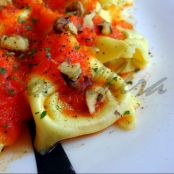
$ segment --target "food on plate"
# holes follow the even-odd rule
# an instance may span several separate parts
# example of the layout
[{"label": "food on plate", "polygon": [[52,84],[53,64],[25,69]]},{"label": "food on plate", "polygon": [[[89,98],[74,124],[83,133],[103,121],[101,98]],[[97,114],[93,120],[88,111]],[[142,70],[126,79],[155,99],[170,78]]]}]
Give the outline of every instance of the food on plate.
[{"label": "food on plate", "polygon": [[130,15],[128,9],[132,7],[133,2],[129,0],[81,0],[77,1],[73,0],[26,0],[22,1],[18,0],[9,1],[5,0],[0,0],[0,98],[0,150],[7,146],[12,145],[18,138],[22,128],[23,123],[33,118],[35,122],[36,128],[35,147],[38,152],[44,154],[59,141],[84,135],[98,132],[114,124],[124,129],[134,129],[136,122],[136,110],[139,105],[138,101],[127,89],[126,79],[134,75],[137,71],[145,68],[148,63],[148,43],[146,39],[135,30],[133,25],[129,19]]}]

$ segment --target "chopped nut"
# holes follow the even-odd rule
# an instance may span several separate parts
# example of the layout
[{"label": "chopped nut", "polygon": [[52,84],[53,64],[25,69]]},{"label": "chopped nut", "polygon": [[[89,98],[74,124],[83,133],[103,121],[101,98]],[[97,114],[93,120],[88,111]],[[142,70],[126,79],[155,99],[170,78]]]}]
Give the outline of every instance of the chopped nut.
[{"label": "chopped nut", "polygon": [[78,32],[76,27],[71,21],[68,25],[68,28],[71,33],[77,35]]},{"label": "chopped nut", "polygon": [[69,31],[73,34],[77,34],[77,29],[75,25],[69,20],[69,17],[61,17],[57,19],[55,23],[55,27],[54,27],[56,32],[60,34],[61,33],[65,33]]},{"label": "chopped nut", "polygon": [[29,48],[29,43],[28,39],[18,35],[8,36],[5,35],[1,37],[0,42],[0,47],[3,48],[8,49],[14,51],[21,51],[23,52],[28,50]]},{"label": "chopped nut", "polygon": [[64,75],[68,76],[69,79],[73,81],[76,81],[79,77],[82,71],[81,70],[80,64],[79,63],[73,64],[67,62],[63,62],[58,68]]},{"label": "chopped nut", "polygon": [[93,18],[94,18],[96,14],[97,13],[93,12],[92,13],[85,15],[84,20],[84,26],[90,28],[90,29],[94,29],[94,25]]},{"label": "chopped nut", "polygon": [[82,3],[77,1],[78,2],[73,2],[66,7],[66,13],[69,14],[75,15],[78,16],[83,16],[85,12],[84,8]]},{"label": "chopped nut", "polygon": [[92,89],[88,89],[86,92],[86,101],[90,114],[96,113],[95,112],[96,108],[96,104],[99,102],[105,101],[104,100],[106,96],[107,88],[97,87],[96,87]]},{"label": "chopped nut", "polygon": [[69,17],[61,17],[57,19],[55,23],[55,27],[54,27],[56,32],[60,33],[68,31],[67,30],[67,24],[70,22]]}]

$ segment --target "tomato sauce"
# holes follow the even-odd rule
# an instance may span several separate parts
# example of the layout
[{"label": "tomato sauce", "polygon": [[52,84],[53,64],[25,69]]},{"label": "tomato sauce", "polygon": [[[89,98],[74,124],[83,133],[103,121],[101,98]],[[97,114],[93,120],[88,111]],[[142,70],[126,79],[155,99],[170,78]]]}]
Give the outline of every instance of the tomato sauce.
[{"label": "tomato sauce", "polygon": [[53,10],[63,11],[65,7],[66,3],[67,0],[44,0],[44,1],[48,7],[52,9]]},{"label": "tomato sauce", "polygon": [[31,111],[24,94],[25,88],[26,87],[24,82],[27,74],[29,70],[28,69],[28,68],[23,65],[19,62],[16,61],[14,56],[7,56],[8,51],[4,51],[0,50],[0,104],[0,142],[4,144],[5,145],[10,145],[14,143],[18,137],[20,132],[22,122],[31,118]]},{"label": "tomato sauce", "polygon": [[[57,84],[59,96],[62,101],[66,103],[70,106],[70,110],[72,110],[76,111],[76,115],[79,111],[79,113],[83,113],[88,112],[88,109],[85,100],[85,91],[88,85],[89,85],[93,82],[90,80],[91,76],[90,68],[88,62],[88,56],[83,49],[84,48],[78,48],[74,47],[74,44],[72,44],[68,34],[63,34],[59,36],[55,34],[51,34],[47,36],[47,37],[40,47],[39,51],[34,55],[35,61],[39,63],[38,64],[37,66],[33,68],[33,73],[38,73],[43,76],[43,75],[52,81],[56,84]],[[80,63],[82,72],[79,78],[79,81],[80,85],[78,89],[76,89],[67,84],[61,73],[58,69],[59,65],[65,61],[67,61],[73,64],[76,63]],[[49,49],[50,57],[47,56],[48,52]]]},{"label": "tomato sauce", "polygon": [[[34,1],[20,1],[16,0],[14,5],[11,4],[5,8],[1,10],[0,17],[0,37],[4,35],[8,35],[8,36],[16,34],[26,37],[30,40],[30,49],[27,53],[14,52],[9,50],[1,49],[0,52],[0,142],[6,146],[13,144],[19,136],[21,128],[23,122],[33,117],[32,116],[28,102],[25,95],[27,80],[26,80],[32,71],[32,67],[36,64],[33,58],[34,50],[40,42],[48,33],[52,31],[55,19],[57,18],[58,14],[52,11],[41,4],[37,3]],[[29,16],[24,20],[19,20],[19,15],[24,7],[29,11]]]},{"label": "tomato sauce", "polygon": [[[89,65],[89,58],[91,54],[85,46],[95,46],[96,42],[96,37],[101,34],[97,26],[104,21],[100,16],[96,15],[93,20],[94,26],[93,30],[83,25],[83,17],[77,16],[68,16],[65,12],[66,4],[75,0],[62,0],[14,0],[13,3],[2,9],[0,13],[0,38],[4,35],[11,36],[16,34],[29,39],[29,50],[25,52],[16,51],[16,52],[4,49],[0,49],[0,143],[3,143],[5,146],[13,144],[17,139],[21,130],[21,125],[32,117],[29,105],[26,98],[26,87],[28,79],[32,73],[36,73],[49,79],[57,85],[59,95],[60,99],[69,106],[69,109],[65,109],[62,111],[72,116],[76,116],[77,114],[84,115],[89,115],[85,97],[85,92],[88,86],[92,86],[93,82],[91,79],[91,71]],[[72,64],[79,63],[82,72],[78,80],[78,88],[72,87],[69,83],[61,73],[58,68],[60,64],[65,61],[72,63]],[[54,30],[55,20],[61,16],[66,16],[74,25],[78,31],[77,35],[71,36],[67,33],[57,34]],[[85,3],[87,12],[90,12],[96,8],[97,0],[87,0]],[[120,31],[116,29],[112,29],[112,33],[108,36],[117,39],[123,39],[124,37]],[[132,26],[123,21],[119,22],[114,20],[114,26],[121,26],[124,28],[131,28]],[[23,19],[20,18],[20,14],[25,11],[29,14]],[[102,103],[101,103],[96,106],[98,110]],[[114,8],[113,6],[113,13],[116,13]]]}]

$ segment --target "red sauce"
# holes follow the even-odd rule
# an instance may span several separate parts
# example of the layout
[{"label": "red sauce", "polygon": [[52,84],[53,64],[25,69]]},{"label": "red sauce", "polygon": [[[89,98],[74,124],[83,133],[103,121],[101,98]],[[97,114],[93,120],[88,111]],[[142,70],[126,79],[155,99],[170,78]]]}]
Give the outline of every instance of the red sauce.
[{"label": "red sauce", "polygon": [[14,143],[18,136],[19,135],[22,122],[31,118],[31,114],[29,105],[28,104],[24,94],[25,88],[26,87],[24,82],[27,74],[29,70],[26,66],[21,63],[16,61],[15,57],[12,56],[8,57],[6,56],[7,52],[8,51],[4,51],[0,50],[0,104],[0,142],[6,145],[10,145],[10,144]]},{"label": "red sauce", "polygon": [[87,11],[91,12],[92,11],[95,9],[98,1],[96,0],[87,0],[86,3],[86,5]]},{"label": "red sauce", "polygon": [[[108,36],[112,38],[121,40],[125,38],[123,37],[125,37],[123,33],[116,28],[116,26],[120,26],[119,24],[122,24],[120,23],[116,25],[113,27],[111,27],[111,33],[106,36]],[[101,26],[102,23],[104,23],[104,19],[98,15],[96,15],[93,20],[94,24],[95,32],[97,35],[102,35],[101,30],[100,32],[101,28],[102,27],[98,27]],[[95,39],[95,36],[94,37]]]},{"label": "red sauce", "polygon": [[[91,72],[88,62],[89,56],[90,53],[83,46],[95,46],[96,42],[96,36],[101,34],[97,25],[104,21],[102,18],[96,15],[93,20],[94,24],[94,29],[91,29],[83,25],[83,17],[73,16],[69,17],[69,20],[78,28],[78,34],[75,36],[80,45],[74,45],[71,40],[69,34],[63,34],[59,35],[54,32],[54,25],[55,21],[58,17],[66,14],[64,13],[67,1],[65,0],[44,0],[43,2],[40,0],[14,0],[13,3],[2,9],[0,13],[0,37],[4,35],[10,36],[16,34],[28,38],[30,43],[30,47],[28,51],[24,53],[18,52],[11,52],[4,49],[0,49],[0,127],[0,142],[6,145],[10,145],[14,143],[20,134],[21,126],[23,123],[32,117],[29,105],[26,99],[25,92],[27,81],[31,73],[36,73],[45,77],[57,84],[58,91],[60,99],[65,103],[69,105],[68,109],[62,110],[71,116],[75,116],[78,114],[86,116],[89,114],[85,98],[85,92],[88,86],[92,85]],[[78,80],[79,84],[78,88],[75,88],[68,84],[68,83],[59,70],[58,67],[63,61],[67,61],[73,64],[76,63],[80,63],[82,72]],[[30,13],[28,19],[20,20],[18,16],[23,8],[29,9]],[[123,39],[123,35],[118,29],[113,29],[111,34],[108,36],[118,39]],[[88,12],[92,11],[96,6],[97,0],[88,0],[86,6]],[[115,24],[126,28],[131,28],[131,26],[123,21],[120,22]],[[97,110],[102,106],[102,103],[98,103]],[[70,0],[67,2],[71,2],[75,0]]]},{"label": "red sauce", "polygon": [[[0,142],[6,145],[10,145],[14,143],[19,136],[21,128],[23,122],[33,117],[32,116],[29,105],[26,99],[25,93],[26,85],[26,80],[31,72],[32,71],[32,67],[35,63],[32,56],[33,52],[33,49],[37,47],[41,40],[50,32],[51,32],[54,24],[54,22],[58,15],[56,12],[53,12],[49,9],[40,4],[39,4],[34,1],[20,1],[16,0],[14,6],[10,4],[7,8],[2,9],[0,16],[0,22],[1,20],[0,29],[0,37],[3,35],[9,35],[18,34],[28,38],[30,41],[30,49],[27,53],[13,52],[6,50],[0,50],[0,113]],[[23,21],[19,21],[18,14],[22,11],[18,8],[28,7],[31,11],[30,18]]]},{"label": "red sauce", "polygon": [[80,33],[77,37],[77,39],[81,45],[90,46],[94,46],[96,42],[96,35],[95,31],[92,30],[88,28],[84,28],[82,33]]},{"label": "red sauce", "polygon": [[[79,48],[78,52],[71,42],[68,34],[63,34],[59,36],[55,34],[51,34],[47,36],[47,37],[40,47],[39,51],[34,55],[35,61],[38,62],[38,66],[36,66],[33,70],[34,73],[38,73],[50,79],[56,83],[58,87],[59,96],[61,100],[69,105],[71,109],[69,110],[75,110],[77,115],[78,111],[80,113],[88,112],[88,109],[86,105],[85,98],[85,91],[87,86],[90,85],[90,69],[88,63],[88,55],[84,52],[83,48]],[[65,60],[71,62],[72,64],[76,63],[80,63],[82,72],[79,79],[80,85],[81,86],[77,89],[76,89],[67,84],[61,73],[58,69],[58,67],[61,63],[65,61]],[[47,53],[48,48],[50,48],[49,52],[50,54],[50,58],[47,57]]]},{"label": "red sauce", "polygon": [[133,29],[133,25],[125,21],[119,21],[118,23],[117,21],[117,26],[119,26],[126,29],[131,29],[129,30]]},{"label": "red sauce", "polygon": [[65,8],[65,5],[67,0],[44,0],[44,1],[47,5],[47,6],[53,10],[60,10],[58,11],[62,10],[61,11]]}]

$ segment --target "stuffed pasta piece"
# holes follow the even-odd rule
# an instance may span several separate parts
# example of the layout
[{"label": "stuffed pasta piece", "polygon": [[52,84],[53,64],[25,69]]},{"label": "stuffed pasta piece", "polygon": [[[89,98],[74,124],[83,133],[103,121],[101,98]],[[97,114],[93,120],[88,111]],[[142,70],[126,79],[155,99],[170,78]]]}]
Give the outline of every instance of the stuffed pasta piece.
[{"label": "stuffed pasta piece", "polygon": [[102,130],[115,123],[121,127],[127,129],[132,129],[136,124],[135,110],[138,105],[138,103],[134,96],[127,92],[126,86],[124,80],[116,74],[123,75],[133,73],[138,69],[142,69],[148,64],[148,45],[146,39],[140,35],[133,29],[133,25],[128,22],[125,13],[125,9],[133,3],[130,1],[93,1],[93,4],[90,0],[76,1],[62,1],[60,2],[47,0],[43,2],[52,10],[61,14],[55,21],[54,31],[47,36],[39,47],[39,51],[34,56],[37,66],[33,68],[32,73],[28,81],[28,98],[36,125],[36,132],[35,147],[39,152],[44,153],[52,147],[59,141],[83,135],[94,133]]},{"label": "stuffed pasta piece", "polygon": [[93,1],[89,0],[85,0],[77,1],[69,0],[60,4],[64,4],[61,8],[61,10],[56,6],[57,2],[52,1],[46,1],[48,6],[50,5],[50,7],[55,6],[54,11],[56,9],[64,15],[59,18],[58,17],[55,27],[58,33],[63,32],[69,31],[74,35],[81,45],[87,46],[89,50],[93,52],[98,60],[117,73],[123,77],[128,77],[138,71],[144,69],[147,65],[149,61],[149,57],[148,53],[149,49],[147,40],[140,34],[134,29],[131,18],[131,14],[130,9],[133,3],[131,0],[97,0]]},{"label": "stuffed pasta piece", "polygon": [[145,68],[148,62],[148,44],[146,39],[135,31],[134,27],[129,20],[129,14],[128,9],[132,4],[131,0],[59,0],[0,0],[0,78],[1,82],[0,89],[0,151],[5,146],[9,146],[15,142],[20,134],[23,123],[31,117],[30,108],[36,124],[36,131],[35,146],[37,151],[44,154],[58,142],[67,139],[97,132],[102,130],[115,123],[122,128],[126,129],[130,129],[134,128],[136,121],[135,111],[139,104],[134,96],[127,92],[127,88],[123,77],[128,77],[138,70]]},{"label": "stuffed pasta piece", "polygon": [[107,68],[87,51],[86,52],[86,47],[81,46],[73,35],[69,33],[63,33],[59,35],[51,34],[42,44],[39,52],[35,56],[36,61],[38,61],[38,66],[34,68],[28,83],[28,90],[27,94],[36,125],[36,132],[35,147],[39,152],[44,153],[52,147],[59,141],[83,135],[94,133],[100,131],[117,122],[122,128],[130,129],[134,127],[136,119],[135,116],[135,110],[137,106],[137,101],[130,93],[126,92],[126,86],[123,80],[118,75]]}]

